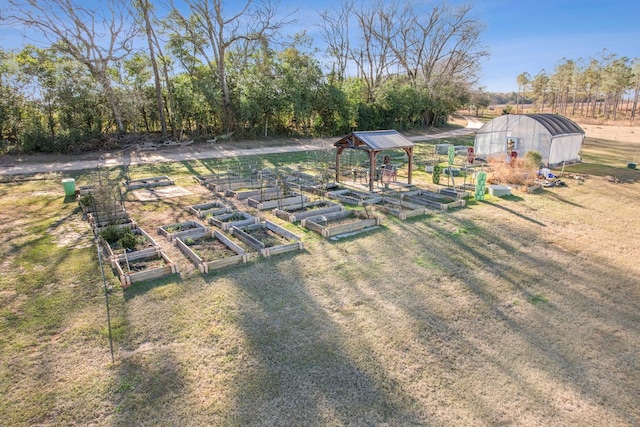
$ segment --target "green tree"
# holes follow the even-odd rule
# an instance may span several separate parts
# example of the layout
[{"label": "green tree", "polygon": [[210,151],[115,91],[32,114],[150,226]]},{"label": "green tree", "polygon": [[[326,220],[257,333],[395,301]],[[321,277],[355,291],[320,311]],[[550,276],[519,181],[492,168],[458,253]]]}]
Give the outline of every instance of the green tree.
[{"label": "green tree", "polygon": [[531,78],[528,72],[523,72],[517,76],[518,90],[518,94],[516,102],[516,113],[519,107],[519,112],[523,112],[523,108],[524,100],[528,86],[531,84]]}]

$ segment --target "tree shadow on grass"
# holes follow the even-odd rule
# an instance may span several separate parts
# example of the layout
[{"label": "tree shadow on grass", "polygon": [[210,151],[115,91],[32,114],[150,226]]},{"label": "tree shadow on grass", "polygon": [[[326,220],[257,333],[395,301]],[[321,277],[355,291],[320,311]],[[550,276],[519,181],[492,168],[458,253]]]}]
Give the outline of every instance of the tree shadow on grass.
[{"label": "tree shadow on grass", "polygon": [[540,226],[545,227],[547,225],[535,219],[518,212],[505,206],[501,204],[494,203],[490,201],[485,200],[483,203],[510,213],[520,218]]},{"label": "tree shadow on grass", "polygon": [[[454,362],[464,364],[471,360],[486,371],[487,378],[503,385],[527,407],[530,419],[545,419],[551,409],[560,424],[571,418],[570,407],[557,396],[572,396],[574,404],[595,408],[614,420],[629,422],[638,418],[631,402],[640,390],[627,376],[638,367],[636,362],[630,362],[630,354],[640,348],[637,309],[639,295],[604,287],[600,283],[620,283],[619,288],[628,287],[628,275],[612,266],[603,268],[602,260],[578,260],[571,254],[550,246],[535,235],[530,235],[526,247],[514,247],[505,236],[520,235],[523,230],[514,230],[512,224],[501,224],[500,234],[480,227],[473,232],[455,239],[448,238],[449,231],[439,224],[427,223],[415,235],[424,238],[427,229],[433,237],[425,247],[431,255],[422,255],[432,259],[428,264],[442,268],[447,281],[470,292],[476,302],[476,309],[467,311],[471,318],[437,324],[445,331],[450,330],[448,341],[454,348],[470,357]],[[511,406],[504,394],[498,392],[494,399],[494,408],[477,406],[478,412],[489,424],[504,420],[519,424],[518,411],[512,408],[512,414],[504,418],[499,409]],[[434,319],[433,313],[417,299],[402,302],[403,309],[412,314],[418,322],[431,323]],[[634,337],[625,342],[606,336],[604,331],[624,331]],[[478,389],[468,389],[464,397],[474,403],[484,400]],[[457,326],[472,320],[474,325],[473,332],[460,333]],[[614,382],[606,372],[614,366],[621,371]],[[499,340],[484,334],[500,334]],[[538,373],[536,377],[528,376],[531,369]]]},{"label": "tree shadow on grass", "polygon": [[[308,292],[303,278],[307,276],[298,256],[290,255],[262,260],[261,264],[235,275],[235,283],[241,290],[243,297],[240,324],[246,336],[249,355],[246,367],[235,377],[235,407],[231,418],[241,425],[299,425],[356,424],[365,425],[396,424],[419,424],[419,418],[413,411],[412,404],[392,378],[386,376],[384,368],[373,358],[367,357],[366,349],[354,349],[341,325],[335,324],[325,313],[325,307],[320,306]],[[256,276],[258,267],[261,273]]]}]

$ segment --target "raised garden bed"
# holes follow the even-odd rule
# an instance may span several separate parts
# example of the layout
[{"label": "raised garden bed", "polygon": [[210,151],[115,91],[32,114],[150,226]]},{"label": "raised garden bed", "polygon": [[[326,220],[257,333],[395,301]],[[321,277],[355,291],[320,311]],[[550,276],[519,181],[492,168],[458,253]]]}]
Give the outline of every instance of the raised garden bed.
[{"label": "raised garden bed", "polygon": [[86,218],[89,223],[92,227],[99,227],[97,228],[105,227],[111,224],[122,224],[126,223],[130,221],[130,216],[126,211],[118,209],[117,211],[106,214],[102,214],[94,212],[87,212]]},{"label": "raised garden bed", "polygon": [[381,198],[373,193],[363,192],[350,189],[342,189],[339,190],[327,192],[327,196],[330,198],[339,200],[344,203],[362,206],[368,203],[377,203],[375,202]]},{"label": "raised garden bed", "polygon": [[132,228],[130,229],[116,226],[112,226],[102,230],[98,235],[98,240],[105,250],[111,263],[116,263],[119,259],[123,259],[125,255],[129,256],[134,253],[147,254],[155,253],[158,247],[157,242],[141,228]]},{"label": "raised garden bed", "polygon": [[226,195],[228,191],[234,191],[241,190],[254,189],[259,186],[257,181],[248,179],[244,177],[238,177],[231,179],[223,178],[219,178],[206,184],[206,187],[212,190]]},{"label": "raised garden bed", "polygon": [[211,216],[218,215],[231,212],[232,208],[219,201],[215,201],[202,204],[194,205],[187,207],[188,211],[194,214],[199,218],[205,218]]},{"label": "raised garden bed", "polygon": [[246,244],[257,250],[265,257],[269,257],[274,255],[303,249],[303,244],[301,240],[298,236],[270,221],[266,221],[261,223],[245,226],[241,228],[235,226],[231,228],[231,233]]},{"label": "raised garden bed", "polygon": [[197,221],[185,221],[187,222],[175,223],[170,225],[160,226],[157,230],[158,234],[164,236],[170,243],[177,237],[181,237],[185,238],[193,235],[197,235],[207,231],[208,227],[201,223]]},{"label": "raised garden bed", "polygon": [[225,231],[230,229],[235,226],[240,227],[259,223],[261,219],[242,211],[234,211],[232,212],[211,216],[207,218],[209,224],[211,224]]},{"label": "raised garden bed", "polygon": [[126,255],[112,264],[122,284],[123,288],[127,288],[133,283],[161,278],[169,275],[178,273],[178,266],[171,261],[159,248],[155,248],[154,252],[149,253],[135,252]]},{"label": "raised garden bed", "polygon": [[227,197],[231,197],[235,198],[239,200],[245,200],[251,198],[258,198],[275,197],[278,191],[278,187],[268,187],[260,189],[248,189],[244,188],[236,190],[228,189],[225,194]]},{"label": "raised garden bed", "polygon": [[206,186],[207,184],[214,183],[220,179],[218,175],[216,174],[206,174],[204,175],[196,175],[194,176],[194,180],[201,185]]},{"label": "raised garden bed", "polygon": [[167,176],[155,176],[157,177],[152,177],[133,180],[129,181],[125,181],[125,186],[127,190],[133,190],[141,188],[148,188],[162,186],[166,186],[175,185],[174,181]]},{"label": "raised garden bed", "polygon": [[207,230],[200,235],[196,235],[185,238],[177,237],[175,240],[177,246],[199,269],[202,273],[207,274],[212,271],[221,269],[231,265],[247,262],[248,256],[243,249],[218,231]]},{"label": "raised garden bed", "polygon": [[302,204],[297,204],[274,209],[273,212],[277,217],[292,222],[298,222],[307,217],[325,214],[344,210],[343,206],[337,203],[327,200],[318,200]]},{"label": "raised garden bed", "polygon": [[302,226],[318,233],[327,238],[343,234],[360,232],[370,227],[380,225],[381,221],[378,217],[365,214],[367,213],[351,210],[334,212],[323,215],[314,216],[303,219],[301,223]]},{"label": "raised garden bed", "polygon": [[106,229],[110,227],[113,227],[121,229],[136,229],[137,225],[132,218],[125,218],[115,221],[106,221],[98,223],[91,224],[94,234],[98,235],[99,234]]},{"label": "raised garden bed", "polygon": [[460,199],[465,199],[471,197],[472,192],[462,188],[458,188],[449,187],[445,188],[440,188],[439,193],[444,195],[449,196]]},{"label": "raised garden bed", "polygon": [[425,206],[428,208],[442,210],[446,210],[451,208],[464,207],[466,203],[464,199],[459,199],[442,194],[423,190],[418,190],[412,191],[406,193],[405,199],[407,202]]},{"label": "raised garden bed", "polygon": [[82,185],[77,187],[78,192],[78,196],[82,196],[88,194],[90,194],[95,188],[95,186],[93,185]]},{"label": "raised garden bed", "polygon": [[397,217],[402,220],[413,217],[424,215],[428,212],[425,206],[409,202],[403,199],[399,199],[388,197],[382,197],[380,201],[372,206],[377,210]]},{"label": "raised garden bed", "polygon": [[275,194],[271,195],[267,195],[262,198],[248,198],[247,203],[249,206],[260,210],[279,208],[304,203],[308,201],[308,197],[295,192],[291,192],[279,198]]}]

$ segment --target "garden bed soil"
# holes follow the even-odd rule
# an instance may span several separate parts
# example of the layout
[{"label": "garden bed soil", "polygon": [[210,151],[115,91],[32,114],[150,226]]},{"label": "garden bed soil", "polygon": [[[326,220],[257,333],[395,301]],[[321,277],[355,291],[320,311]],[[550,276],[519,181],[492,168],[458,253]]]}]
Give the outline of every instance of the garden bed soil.
[{"label": "garden bed soil", "polygon": [[337,203],[327,200],[318,200],[310,202],[301,205],[292,205],[274,209],[273,212],[277,217],[294,223],[311,216],[320,215],[344,210],[343,206]]},{"label": "garden bed soil", "polygon": [[270,256],[291,251],[302,250],[304,247],[300,237],[270,221],[260,223],[239,228],[235,226],[231,228],[231,233],[246,244],[257,250],[265,257],[270,257]]},{"label": "garden bed soil", "polygon": [[323,215],[313,216],[302,220],[301,225],[320,234],[326,238],[348,233],[355,233],[366,229],[373,226],[380,225],[381,221],[378,217],[364,214],[366,213],[350,210],[344,210],[346,211],[334,212]]},{"label": "garden bed soil", "polygon": [[264,200],[269,200],[272,198],[277,197],[278,191],[278,187],[264,187],[266,188],[254,189],[247,189],[245,188],[237,190],[227,190],[225,194],[228,197],[232,197],[238,200],[245,200],[250,198]]},{"label": "garden bed soil", "polygon": [[308,201],[308,197],[304,195],[299,195],[301,194],[293,192],[280,198],[275,197],[267,197],[263,200],[250,198],[246,200],[248,205],[259,210],[264,210],[278,208],[282,208],[287,206],[296,205],[304,203]]},{"label": "garden bed soil", "polygon": [[389,197],[382,197],[380,201],[373,206],[375,209],[387,214],[395,216],[402,220],[427,214],[427,209],[423,206],[403,200]]},{"label": "garden bed soil", "polygon": [[327,192],[327,196],[332,199],[336,199],[348,204],[362,206],[368,203],[374,203],[381,197],[373,193],[365,192],[358,191],[349,189],[341,189],[339,190]]},{"label": "garden bed soil", "polygon": [[158,247],[153,253],[133,252],[122,257],[112,264],[120,280],[122,285],[125,289],[134,283],[161,278],[169,275],[178,273],[178,266],[171,261]]},{"label": "garden bed soil", "polygon": [[199,218],[207,218],[207,217],[231,212],[233,209],[220,201],[213,201],[205,203],[194,205],[187,207],[187,211],[194,214]]},{"label": "garden bed soil", "polygon": [[212,216],[207,218],[209,224],[211,224],[225,231],[230,230],[234,226],[241,227],[259,223],[260,219],[252,215],[242,211],[234,211],[232,212]]},{"label": "garden bed soil", "polygon": [[164,236],[170,243],[177,237],[181,237],[185,238],[190,236],[199,234],[206,231],[208,228],[207,226],[197,221],[193,220],[179,223],[175,223],[170,225],[161,226],[157,228],[158,234]]},{"label": "garden bed soil", "polygon": [[452,208],[463,207],[467,204],[464,199],[457,199],[450,196],[437,193],[425,190],[407,191],[405,199],[408,202],[425,206],[432,209],[445,210]]},{"label": "garden bed soil", "polygon": [[199,269],[204,274],[236,264],[247,262],[248,256],[242,248],[221,233],[215,230],[213,231],[209,230],[201,235],[184,238],[177,237],[175,240],[177,246]]}]

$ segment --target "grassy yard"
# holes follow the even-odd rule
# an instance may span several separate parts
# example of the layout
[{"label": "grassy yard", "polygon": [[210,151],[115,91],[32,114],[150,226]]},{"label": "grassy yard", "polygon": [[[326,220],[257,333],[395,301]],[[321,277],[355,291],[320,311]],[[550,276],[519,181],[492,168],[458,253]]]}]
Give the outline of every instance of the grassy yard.
[{"label": "grassy yard", "polygon": [[[153,235],[180,268],[181,275],[134,285],[124,292],[106,264],[116,362],[111,362],[102,279],[95,246],[78,205],[65,199],[59,173],[0,183],[0,267],[0,420],[2,425],[220,425],[224,426],[403,425],[546,425],[615,426],[640,424],[640,309],[639,224],[635,221],[640,193],[640,172],[626,168],[640,140],[587,139],[583,163],[565,171],[590,174],[586,180],[565,179],[567,186],[469,204],[466,208],[403,221],[384,215],[382,228],[335,242],[291,224],[284,225],[304,239],[305,251],[252,261],[204,276],[176,249],[154,233],[157,226],[195,219],[183,207],[212,200],[211,192],[196,184],[191,176],[244,167],[281,167],[332,161],[328,158],[306,157],[308,153],[137,166],[130,166],[130,179],[166,174],[192,194],[143,203],[128,192],[126,206],[138,224]],[[80,186],[96,180],[94,170],[73,175]],[[432,188],[427,174],[417,170],[415,178],[419,185]],[[433,147],[422,143],[416,151],[430,156]],[[265,219],[284,224],[268,212],[259,213]],[[623,182],[615,185],[604,177],[615,176]],[[114,170],[112,176],[125,177],[124,171]]]}]

